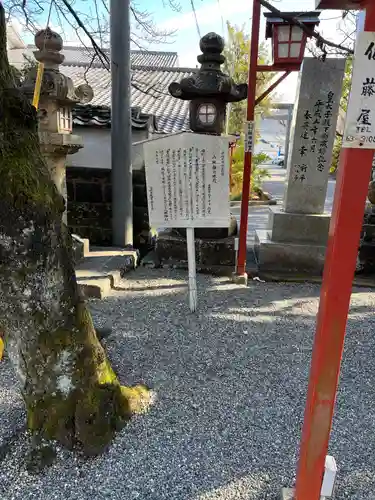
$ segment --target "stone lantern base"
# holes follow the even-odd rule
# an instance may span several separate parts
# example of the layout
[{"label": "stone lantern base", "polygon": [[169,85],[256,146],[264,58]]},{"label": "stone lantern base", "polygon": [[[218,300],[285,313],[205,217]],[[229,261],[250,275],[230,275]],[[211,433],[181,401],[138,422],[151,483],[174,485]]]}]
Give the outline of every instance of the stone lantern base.
[{"label": "stone lantern base", "polygon": [[[203,272],[205,271],[229,276],[233,271],[235,264],[235,237],[237,234],[237,222],[236,218],[232,216],[230,221],[229,228],[197,228],[194,230],[196,254],[196,262],[197,270]],[[183,268],[187,268],[188,264],[186,235],[186,229],[179,228],[166,230],[159,232],[156,242],[155,251],[158,258],[162,264],[167,264]]]},{"label": "stone lantern base", "polygon": [[[230,276],[234,269],[235,263],[235,238],[232,236],[220,239],[195,238],[196,262],[197,271]],[[187,246],[186,239],[175,230],[171,229],[160,232],[156,241],[155,251],[158,258],[163,265],[168,265],[179,268],[188,268]]]},{"label": "stone lantern base", "polygon": [[[196,228],[194,232],[195,234],[195,238],[204,239],[202,240],[211,239],[213,240],[218,239],[223,239],[229,237],[233,237],[237,235],[238,226],[236,218],[233,216],[231,216],[230,222],[228,228]],[[177,228],[176,231],[178,234],[186,238],[186,228]]]}]

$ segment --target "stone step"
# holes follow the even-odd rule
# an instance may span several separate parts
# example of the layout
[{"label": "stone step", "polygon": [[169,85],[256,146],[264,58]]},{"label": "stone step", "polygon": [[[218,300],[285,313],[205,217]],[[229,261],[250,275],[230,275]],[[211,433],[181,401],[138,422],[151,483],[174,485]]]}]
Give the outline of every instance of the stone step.
[{"label": "stone step", "polygon": [[74,259],[75,263],[79,263],[89,252],[90,251],[90,247],[89,240],[84,238],[82,238],[75,234],[72,234],[72,243]]},{"label": "stone step", "polygon": [[91,298],[101,299],[107,296],[110,292],[113,287],[113,281],[112,276],[104,277],[92,277],[88,278],[77,276],[77,281],[81,295],[86,299]]},{"label": "stone step", "polygon": [[76,276],[79,287],[82,294],[85,298],[103,298],[109,294],[111,290],[115,288],[126,273],[136,268],[138,261],[138,255],[136,251],[130,250],[108,248],[98,249],[89,252],[83,260],[76,267]]}]

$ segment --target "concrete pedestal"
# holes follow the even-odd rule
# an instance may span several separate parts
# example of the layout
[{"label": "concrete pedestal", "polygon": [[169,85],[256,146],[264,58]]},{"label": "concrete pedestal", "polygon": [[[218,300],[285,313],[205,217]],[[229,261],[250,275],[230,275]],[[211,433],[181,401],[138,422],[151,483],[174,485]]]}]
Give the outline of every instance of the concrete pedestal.
[{"label": "concrete pedestal", "polygon": [[294,500],[294,489],[290,488],[282,488],[281,494],[279,498],[281,499],[279,500]]},{"label": "concrete pedestal", "polygon": [[[295,491],[294,488],[282,488],[281,495],[280,493],[279,499],[282,500],[294,500],[294,495]],[[329,499],[321,495],[320,500],[327,500]]]},{"label": "concrete pedestal", "polygon": [[289,213],[283,212],[279,207],[270,207],[267,230],[257,230],[255,237],[255,254],[259,271],[265,273],[291,274],[320,276],[323,272],[330,219],[330,214],[311,214]]}]

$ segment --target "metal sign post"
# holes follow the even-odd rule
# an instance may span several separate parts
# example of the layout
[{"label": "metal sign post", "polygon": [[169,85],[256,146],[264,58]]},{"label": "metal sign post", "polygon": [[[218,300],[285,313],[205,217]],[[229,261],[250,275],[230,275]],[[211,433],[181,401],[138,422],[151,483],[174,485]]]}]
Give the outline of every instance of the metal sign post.
[{"label": "metal sign post", "polygon": [[195,254],[194,228],[220,228],[227,227],[230,221],[229,198],[229,162],[228,147],[231,138],[187,132],[152,140],[144,144],[147,191],[150,225],[155,228],[186,228],[189,281],[189,296],[190,310],[195,313],[197,306],[196,265]]},{"label": "metal sign post", "polygon": [[195,312],[197,307],[197,296],[196,273],[195,245],[194,236],[194,228],[187,228],[186,232],[187,236],[187,243],[188,265],[189,291],[189,304],[191,312]]}]

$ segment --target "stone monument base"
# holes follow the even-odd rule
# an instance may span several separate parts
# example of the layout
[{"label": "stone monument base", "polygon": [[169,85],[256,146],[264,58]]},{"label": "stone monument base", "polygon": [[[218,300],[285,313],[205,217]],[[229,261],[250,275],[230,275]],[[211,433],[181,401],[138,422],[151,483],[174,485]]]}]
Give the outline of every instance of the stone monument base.
[{"label": "stone monument base", "polygon": [[[231,275],[234,269],[235,263],[235,251],[234,236],[220,239],[205,239],[195,238],[196,262],[197,272],[210,272],[217,274]],[[188,259],[187,256],[187,246],[186,239],[172,229],[160,232],[156,241],[155,251],[162,264],[167,265],[171,265],[176,267],[187,268]]]},{"label": "stone monument base", "polygon": [[330,219],[330,214],[311,214],[289,213],[284,212],[278,207],[270,207],[267,230],[256,230],[254,250],[259,272],[264,273],[270,272],[280,274],[290,274],[320,276],[323,272]]}]

